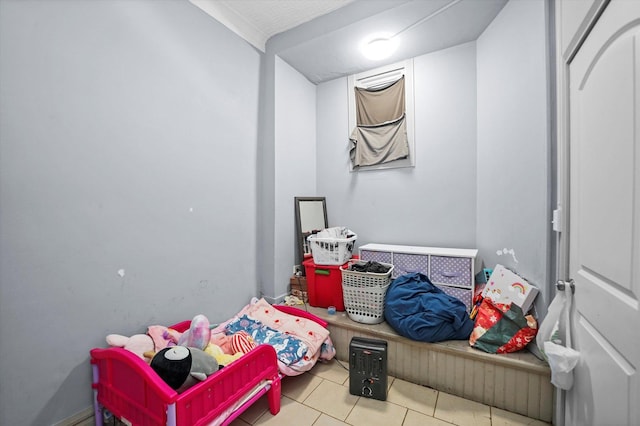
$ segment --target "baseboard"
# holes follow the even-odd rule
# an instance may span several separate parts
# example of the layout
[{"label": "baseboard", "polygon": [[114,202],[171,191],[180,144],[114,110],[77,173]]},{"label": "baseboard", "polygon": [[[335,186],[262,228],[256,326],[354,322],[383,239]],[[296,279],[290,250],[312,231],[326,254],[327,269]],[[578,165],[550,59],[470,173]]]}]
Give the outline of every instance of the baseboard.
[{"label": "baseboard", "polygon": [[54,426],[87,426],[95,424],[94,411],[93,407],[89,407],[77,413],[54,424]]},{"label": "baseboard", "polygon": [[263,298],[269,303],[273,305],[280,304],[284,303],[285,297],[289,295],[289,293],[286,293],[276,297],[272,297],[264,295],[262,295],[262,299]]}]

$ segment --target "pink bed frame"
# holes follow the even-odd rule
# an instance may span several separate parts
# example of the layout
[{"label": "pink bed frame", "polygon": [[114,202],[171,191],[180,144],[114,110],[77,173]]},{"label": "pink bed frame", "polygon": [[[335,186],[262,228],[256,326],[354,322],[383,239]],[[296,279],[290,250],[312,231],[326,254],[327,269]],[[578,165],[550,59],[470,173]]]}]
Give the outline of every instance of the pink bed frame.
[{"label": "pink bed frame", "polygon": [[[276,353],[273,347],[268,345],[260,345],[247,354],[210,376],[204,381],[179,394],[165,383],[151,368],[145,361],[133,353],[121,348],[94,349],[90,350],[93,373],[94,408],[96,425],[103,425],[103,409],[107,409],[116,417],[135,425],[152,426],[159,425],[182,426],[198,426],[205,425],[227,412],[263,381],[270,381],[269,385],[265,386],[227,417],[222,424],[229,424],[256,401],[266,393],[271,414],[275,415],[280,411],[281,385]],[[294,307],[274,305],[277,309],[290,314],[311,319],[326,327],[327,322],[312,314]],[[190,321],[184,321],[170,327],[182,333],[190,327]]]}]

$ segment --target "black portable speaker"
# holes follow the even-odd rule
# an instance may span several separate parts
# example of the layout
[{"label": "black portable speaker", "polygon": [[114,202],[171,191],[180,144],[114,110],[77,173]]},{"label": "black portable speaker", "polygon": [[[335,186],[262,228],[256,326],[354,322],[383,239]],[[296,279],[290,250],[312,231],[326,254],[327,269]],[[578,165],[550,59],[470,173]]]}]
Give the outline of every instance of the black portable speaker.
[{"label": "black portable speaker", "polygon": [[349,389],[350,394],[360,396],[386,401],[387,395],[387,342],[385,341],[360,337],[352,337],[349,347],[350,354]]}]

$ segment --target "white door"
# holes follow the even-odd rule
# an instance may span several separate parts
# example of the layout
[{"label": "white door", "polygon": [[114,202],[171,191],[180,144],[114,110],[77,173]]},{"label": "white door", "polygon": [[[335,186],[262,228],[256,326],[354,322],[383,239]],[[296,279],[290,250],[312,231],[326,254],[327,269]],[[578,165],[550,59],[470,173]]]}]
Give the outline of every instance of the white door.
[{"label": "white door", "polygon": [[572,318],[574,347],[581,353],[581,361],[574,371],[574,387],[566,394],[565,419],[567,425],[640,425],[640,419],[640,231],[640,0],[611,0],[569,66],[570,96],[570,188],[569,271],[575,282],[575,311]]}]

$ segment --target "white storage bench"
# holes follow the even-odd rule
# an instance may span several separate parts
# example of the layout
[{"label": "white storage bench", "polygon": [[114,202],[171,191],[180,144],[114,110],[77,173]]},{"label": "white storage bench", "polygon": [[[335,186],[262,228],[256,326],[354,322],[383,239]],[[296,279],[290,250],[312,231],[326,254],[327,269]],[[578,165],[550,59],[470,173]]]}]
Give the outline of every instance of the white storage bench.
[{"label": "white storage bench", "polygon": [[359,258],[365,261],[375,261],[394,265],[391,278],[393,279],[409,273],[419,272],[428,276],[432,283],[448,294],[460,299],[466,306],[469,313],[472,309],[475,286],[475,265],[478,249],[462,249],[380,244],[367,244],[359,247]]}]

